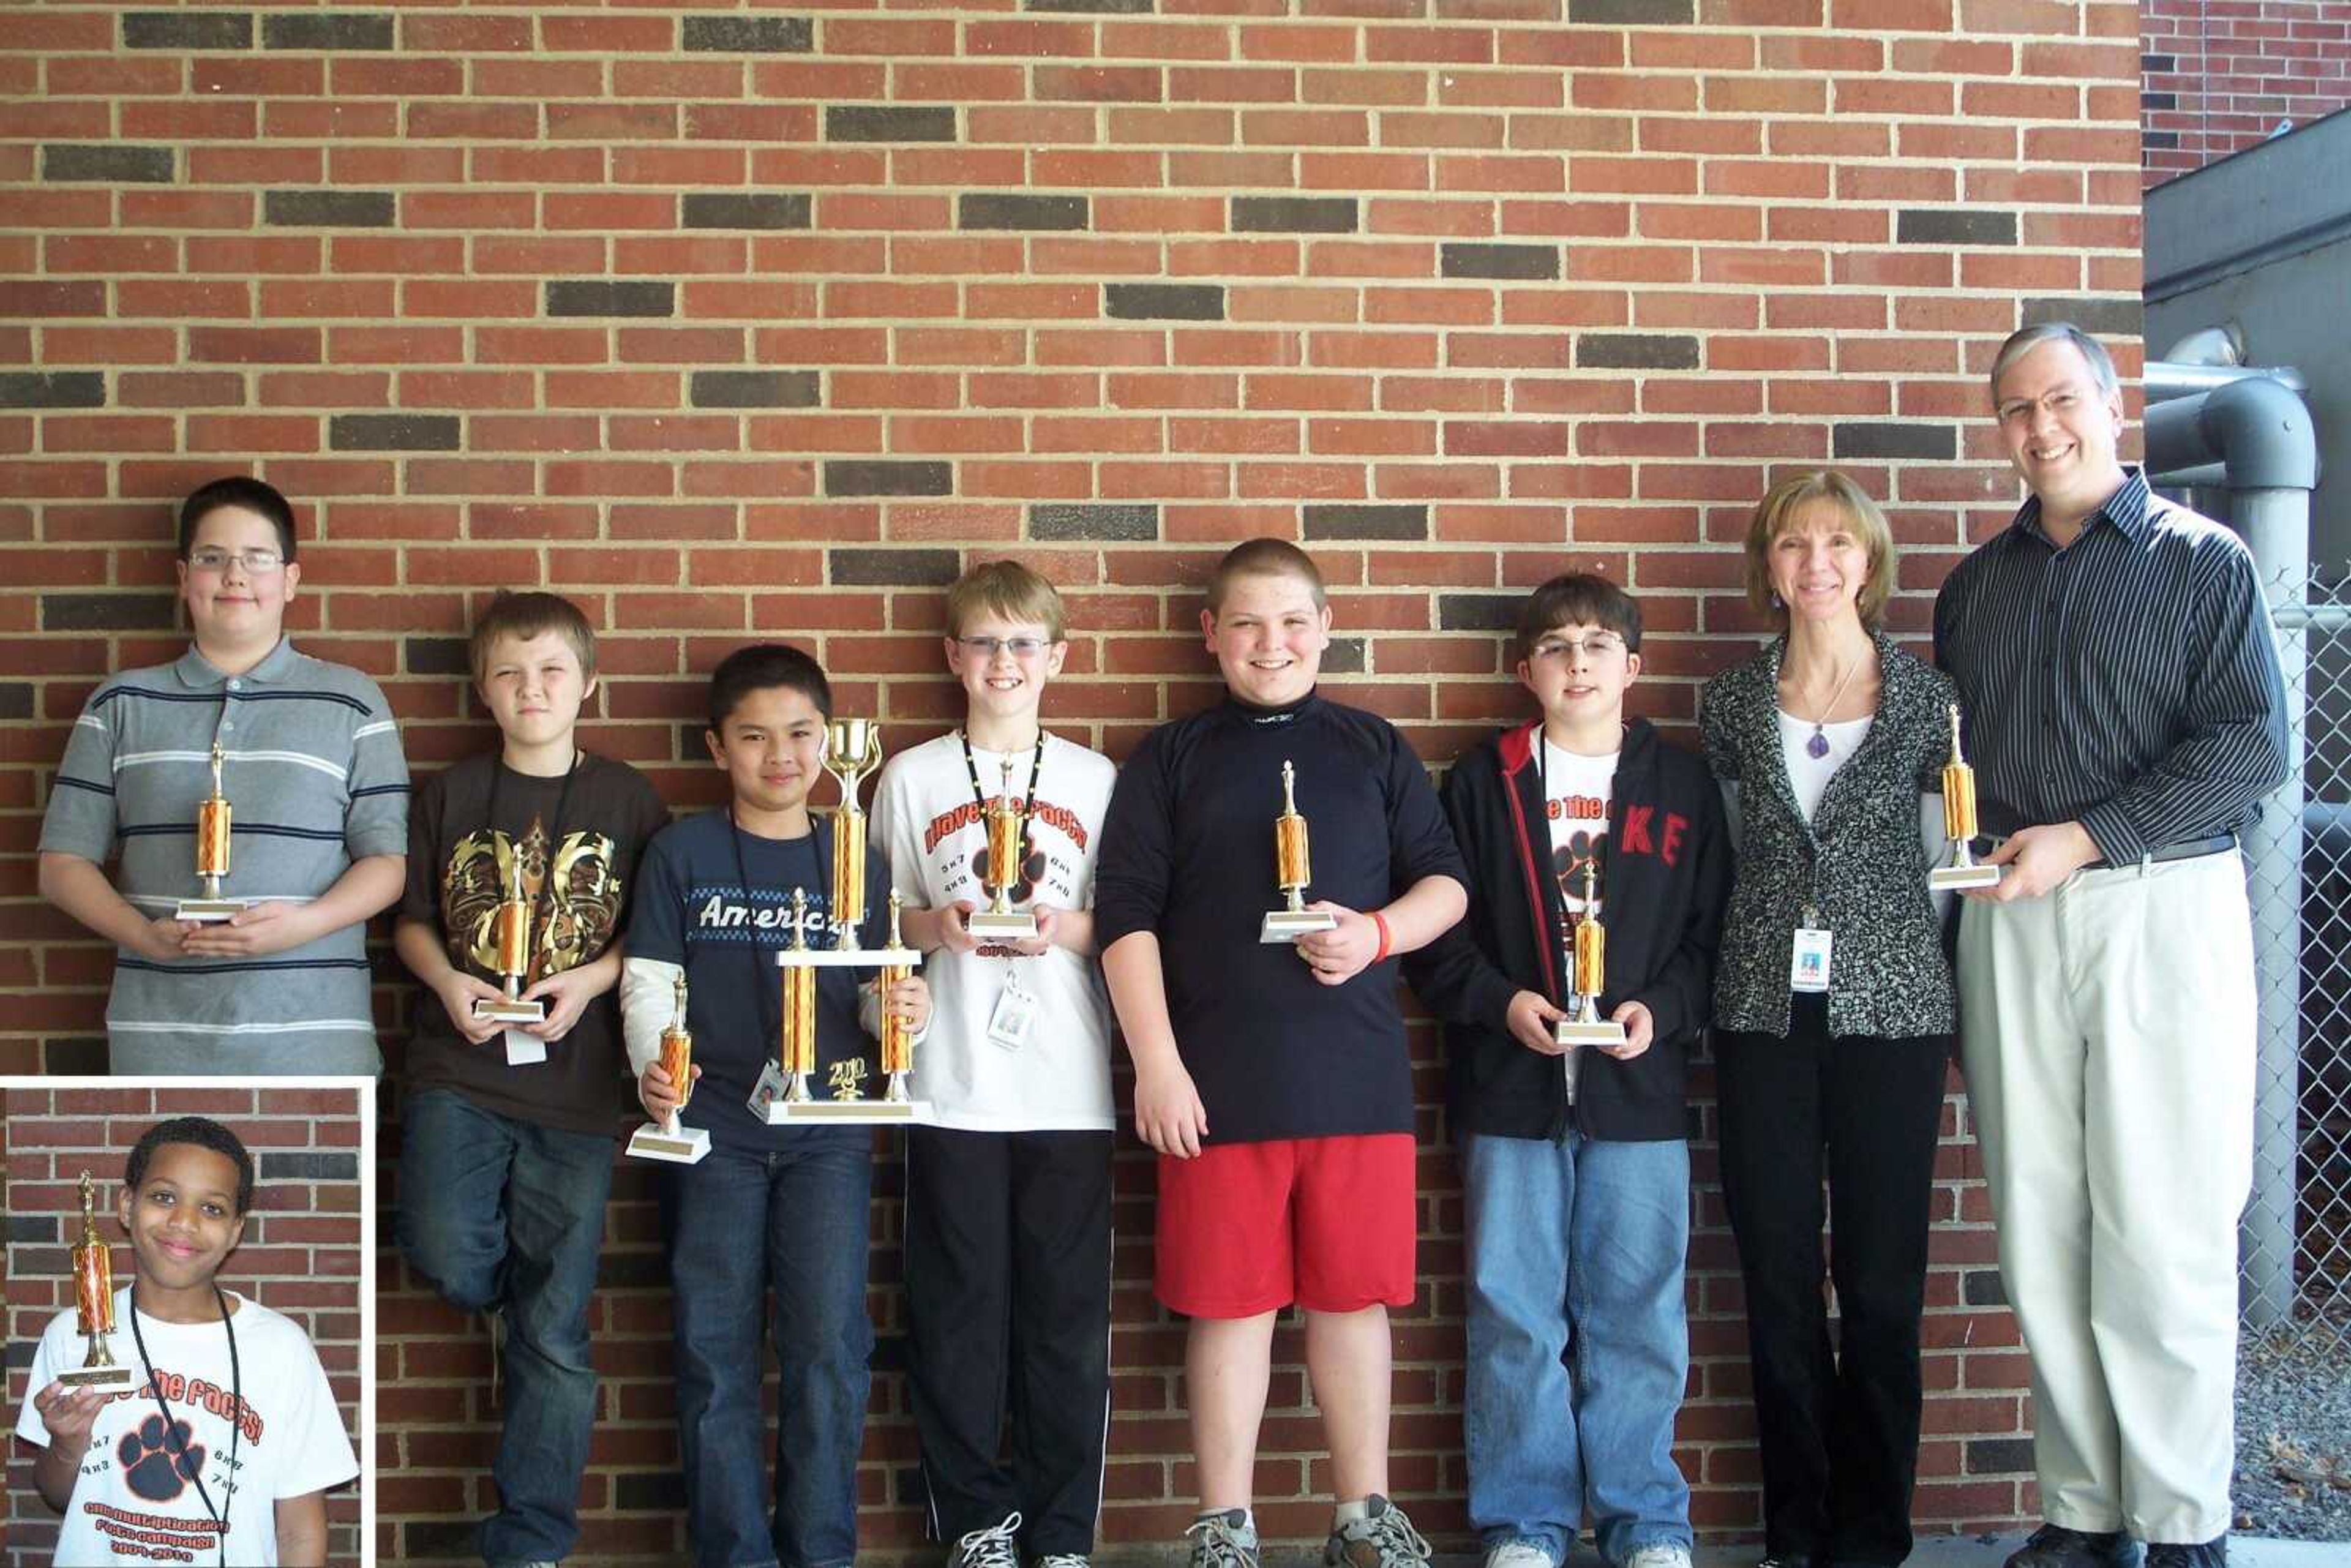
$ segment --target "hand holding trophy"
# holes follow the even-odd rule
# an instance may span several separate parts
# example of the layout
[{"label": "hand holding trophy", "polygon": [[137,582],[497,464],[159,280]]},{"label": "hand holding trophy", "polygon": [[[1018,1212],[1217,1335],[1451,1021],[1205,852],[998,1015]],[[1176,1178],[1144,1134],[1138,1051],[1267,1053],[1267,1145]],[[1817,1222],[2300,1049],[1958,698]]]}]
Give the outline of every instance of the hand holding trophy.
[{"label": "hand holding trophy", "polygon": [[88,1349],[83,1367],[60,1372],[57,1381],[72,1388],[129,1389],[135,1380],[131,1369],[115,1362],[108,1341],[115,1331],[113,1293],[110,1249],[96,1229],[93,1177],[84,1169],[79,1179],[82,1217],[81,1239],[71,1249],[78,1332],[86,1336]]},{"label": "hand holding trophy", "polygon": [[677,1098],[664,1122],[643,1125],[632,1135],[627,1151],[631,1155],[690,1165],[708,1155],[711,1137],[706,1129],[684,1127],[680,1117],[693,1092],[692,1038],[688,1024],[688,987],[683,972],[676,977],[674,1019],[659,1039],[659,1061],[664,1074],[674,1087]]},{"label": "hand holding trophy", "polygon": [[1972,841],[1979,831],[1974,774],[1960,750],[1960,708],[1955,704],[1950,706],[1951,755],[1941,774],[1945,834],[1951,842],[1951,857],[1947,864],[1931,869],[1928,878],[1929,888],[1938,891],[1994,886],[2003,874],[2001,867],[1976,862],[1972,857]]},{"label": "hand holding trophy", "polygon": [[1331,910],[1311,910],[1305,907],[1304,894],[1312,878],[1307,820],[1297,810],[1294,798],[1295,771],[1290,759],[1282,763],[1283,810],[1274,822],[1276,886],[1285,894],[1286,907],[1267,913],[1261,925],[1260,942],[1264,944],[1290,943],[1305,935],[1336,929],[1338,918]]}]

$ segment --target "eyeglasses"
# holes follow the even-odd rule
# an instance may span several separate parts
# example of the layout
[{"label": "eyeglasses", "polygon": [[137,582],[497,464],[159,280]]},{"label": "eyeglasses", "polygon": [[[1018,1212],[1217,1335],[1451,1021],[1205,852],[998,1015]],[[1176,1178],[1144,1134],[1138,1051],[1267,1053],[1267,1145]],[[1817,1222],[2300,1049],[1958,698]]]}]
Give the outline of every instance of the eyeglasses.
[{"label": "eyeglasses", "polygon": [[236,551],[207,547],[192,550],[186,558],[187,563],[193,570],[209,573],[222,573],[234,559],[250,576],[265,576],[277,571],[284,563],[284,558],[277,549],[257,547]]},{"label": "eyeglasses", "polygon": [[1997,418],[2004,424],[2021,424],[2030,421],[2036,410],[2046,413],[2053,418],[2061,417],[2072,412],[2083,402],[2088,394],[2079,386],[2067,383],[2036,399],[2016,398],[2001,403],[1996,410]]},{"label": "eyeglasses", "polygon": [[1024,661],[1039,656],[1050,644],[1046,640],[1031,637],[999,638],[991,636],[963,636],[954,639],[967,653],[985,660],[992,661],[999,651],[1008,652],[1017,660]]},{"label": "eyeglasses", "polygon": [[1562,637],[1546,637],[1534,645],[1532,655],[1535,659],[1549,661],[1562,660],[1579,650],[1586,659],[1595,663],[1601,662],[1625,651],[1626,645],[1622,637],[1607,632],[1593,632],[1580,639]]}]

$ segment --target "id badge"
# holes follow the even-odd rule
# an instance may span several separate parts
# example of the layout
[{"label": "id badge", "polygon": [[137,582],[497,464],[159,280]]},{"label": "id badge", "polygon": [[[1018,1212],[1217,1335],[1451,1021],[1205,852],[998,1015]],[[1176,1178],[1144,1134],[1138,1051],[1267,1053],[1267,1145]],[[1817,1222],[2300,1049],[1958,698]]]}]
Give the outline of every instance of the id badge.
[{"label": "id badge", "polygon": [[533,1065],[545,1062],[548,1059],[547,1043],[538,1038],[514,1028],[507,1028],[503,1031],[506,1059],[509,1066]]},{"label": "id badge", "polygon": [[1794,933],[1790,985],[1794,992],[1825,992],[1829,989],[1833,935],[1829,930],[1800,926]]},{"label": "id badge", "polygon": [[765,1122],[769,1106],[781,1098],[786,1089],[785,1076],[779,1062],[771,1056],[767,1061],[747,1103],[755,1118]]},{"label": "id badge", "polygon": [[1021,987],[1016,978],[1008,982],[997,1000],[987,1028],[987,1039],[1008,1051],[1018,1051],[1024,1044],[1033,1026],[1037,1011],[1037,1001]]}]

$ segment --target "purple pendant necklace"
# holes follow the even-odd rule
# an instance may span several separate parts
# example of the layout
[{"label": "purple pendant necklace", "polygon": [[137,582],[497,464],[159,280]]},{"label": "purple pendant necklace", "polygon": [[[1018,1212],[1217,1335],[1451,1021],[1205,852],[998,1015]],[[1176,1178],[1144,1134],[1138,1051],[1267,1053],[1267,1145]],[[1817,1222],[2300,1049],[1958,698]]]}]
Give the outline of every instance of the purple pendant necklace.
[{"label": "purple pendant necklace", "polygon": [[1824,731],[1825,723],[1858,669],[1861,660],[1856,659],[1849,667],[1828,700],[1813,721],[1813,733],[1805,743],[1806,754],[1816,760],[1826,758],[1831,750],[1831,744]]}]

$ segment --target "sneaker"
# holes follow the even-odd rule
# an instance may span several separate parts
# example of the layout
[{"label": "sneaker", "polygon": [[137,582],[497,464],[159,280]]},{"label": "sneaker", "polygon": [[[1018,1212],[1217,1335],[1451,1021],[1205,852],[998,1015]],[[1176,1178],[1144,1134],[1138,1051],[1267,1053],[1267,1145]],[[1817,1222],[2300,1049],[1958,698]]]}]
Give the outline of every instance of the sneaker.
[{"label": "sneaker", "polygon": [[1184,1532],[1192,1540],[1187,1568],[1259,1568],[1259,1552],[1257,1532],[1245,1509],[1209,1511],[1199,1516]]},{"label": "sneaker", "polygon": [[1403,1568],[1428,1562],[1433,1551],[1414,1527],[1403,1510],[1384,1497],[1374,1494],[1367,1500],[1367,1517],[1335,1527],[1327,1539],[1322,1560],[1327,1568]]},{"label": "sneaker", "polygon": [[946,1558],[946,1568],[1021,1568],[1016,1535],[1022,1519],[1016,1511],[997,1525],[967,1532],[958,1539]]},{"label": "sneaker", "polygon": [[1041,1555],[1034,1560],[1032,1568],[1090,1568],[1089,1559],[1082,1554],[1054,1553]]},{"label": "sneaker", "polygon": [[1561,1563],[1543,1543],[1529,1540],[1513,1540],[1493,1548],[1484,1555],[1482,1568],[1561,1568]]},{"label": "sneaker", "polygon": [[1680,1542],[1663,1541],[1645,1543],[1635,1548],[1625,1562],[1624,1568],[1692,1568],[1692,1558],[1689,1547]]},{"label": "sneaker", "polygon": [[2227,1535],[2201,1543],[2148,1543],[2145,1550],[2145,1568],[2225,1568],[2227,1561]]},{"label": "sneaker", "polygon": [[2003,1568],[2141,1568],[2140,1546],[2126,1531],[2087,1532],[2046,1522],[2029,1538],[2022,1548],[2007,1559]]}]

